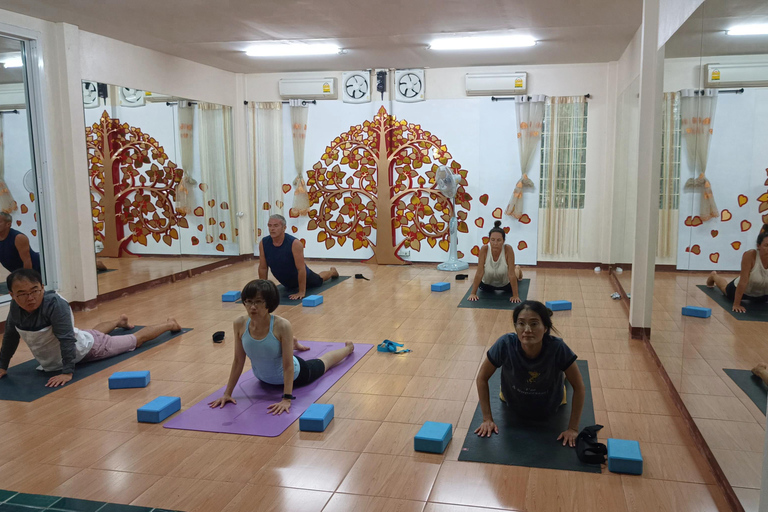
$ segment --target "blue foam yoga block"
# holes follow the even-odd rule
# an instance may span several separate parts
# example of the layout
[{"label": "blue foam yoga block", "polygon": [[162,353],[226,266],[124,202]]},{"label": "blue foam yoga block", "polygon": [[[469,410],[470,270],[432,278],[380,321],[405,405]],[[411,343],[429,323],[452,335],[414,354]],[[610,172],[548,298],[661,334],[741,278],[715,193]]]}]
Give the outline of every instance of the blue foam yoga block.
[{"label": "blue foam yoga block", "polygon": [[546,305],[550,310],[555,311],[572,310],[572,304],[570,301],[562,300],[558,300],[556,301],[546,301]]},{"label": "blue foam yoga block", "polygon": [[452,425],[449,423],[445,423],[426,421],[414,438],[414,450],[417,451],[435,453],[443,453],[452,437]]},{"label": "blue foam yoga block", "polygon": [[325,430],[334,416],[334,406],[331,404],[323,404],[313,403],[300,417],[299,422],[300,430],[302,431],[321,432]]},{"label": "blue foam yoga block", "polygon": [[181,401],[180,397],[161,396],[140,407],[137,411],[137,418],[139,422],[152,423],[157,423],[161,422],[176,412],[180,410],[181,406]]},{"label": "blue foam yoga block", "polygon": [[222,295],[222,301],[225,302],[236,302],[241,296],[241,292],[239,291],[229,291],[223,294]]},{"label": "blue foam yoga block", "polygon": [[638,441],[609,438],[607,441],[608,459],[608,468],[610,472],[641,475],[643,470],[643,461]]},{"label": "blue foam yoga block", "polygon": [[440,292],[446,291],[450,289],[450,283],[448,282],[440,282],[438,283],[433,283],[431,286],[431,291]]},{"label": "blue foam yoga block", "polygon": [[112,374],[108,379],[109,389],[145,388],[149,384],[150,380],[150,371],[133,371],[131,372],[117,372]]},{"label": "blue foam yoga block", "polygon": [[712,310],[709,308],[698,307],[692,306],[687,306],[682,308],[682,315],[687,316],[706,318],[710,317]]},{"label": "blue foam yoga block", "polygon": [[323,303],[323,295],[311,295],[306,297],[302,301],[302,305],[305,307],[314,307],[319,305]]}]

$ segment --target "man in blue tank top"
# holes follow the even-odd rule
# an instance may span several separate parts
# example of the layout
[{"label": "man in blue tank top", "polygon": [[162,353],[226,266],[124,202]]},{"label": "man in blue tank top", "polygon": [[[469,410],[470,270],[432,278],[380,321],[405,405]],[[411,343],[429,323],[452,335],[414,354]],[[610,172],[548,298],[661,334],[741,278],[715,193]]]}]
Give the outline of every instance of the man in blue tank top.
[{"label": "man in blue tank top", "polygon": [[269,236],[264,237],[259,243],[259,278],[266,280],[270,269],[276,280],[280,282],[286,289],[298,291],[288,297],[293,300],[304,299],[307,289],[321,286],[324,282],[339,275],[335,268],[331,267],[329,271],[325,271],[318,274],[308,268],[304,260],[304,247],[298,239],[286,233],[286,219],[281,215],[276,214],[269,217],[268,225]]},{"label": "man in blue tank top", "polygon": [[12,228],[12,216],[4,212],[0,212],[0,264],[10,272],[23,268],[30,268],[40,272],[40,259],[39,254],[30,248],[29,238],[24,234]]}]

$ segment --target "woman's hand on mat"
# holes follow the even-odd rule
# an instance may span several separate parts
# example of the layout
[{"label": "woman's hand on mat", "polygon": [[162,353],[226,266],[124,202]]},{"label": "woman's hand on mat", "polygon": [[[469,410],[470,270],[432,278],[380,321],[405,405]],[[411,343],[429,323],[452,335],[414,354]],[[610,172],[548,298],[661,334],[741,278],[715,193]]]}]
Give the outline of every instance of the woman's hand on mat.
[{"label": "woman's hand on mat", "polygon": [[71,374],[60,374],[49,379],[45,387],[57,387],[62,386],[71,381],[74,375]]},{"label": "woman's hand on mat", "polygon": [[0,369],[0,378],[4,377],[7,373],[7,371],[2,369]]},{"label": "woman's hand on mat", "polygon": [[471,293],[468,298],[467,300],[470,301],[478,301],[479,299],[479,298],[476,293]]},{"label": "woman's hand on mat", "polygon": [[569,429],[561,433],[557,439],[558,441],[561,440],[563,441],[563,446],[567,445],[571,447],[575,447],[576,443],[576,439],[579,433],[576,429]]},{"label": "woman's hand on mat", "polygon": [[224,395],[218,399],[214,401],[209,403],[210,408],[217,408],[215,407],[223,408],[226,404],[230,402],[236,405],[236,401],[232,397],[227,395]]},{"label": "woman's hand on mat", "polygon": [[499,434],[498,426],[491,420],[484,420],[481,424],[474,432],[480,437],[491,437],[492,433]]},{"label": "woman's hand on mat", "polygon": [[510,298],[510,302],[513,303],[520,303],[521,301],[520,297],[518,296],[513,296]]},{"label": "woman's hand on mat", "polygon": [[295,294],[289,295],[289,299],[292,300],[300,300],[304,298],[305,297],[305,293],[300,293],[300,292]]},{"label": "woman's hand on mat", "polygon": [[269,412],[274,415],[278,415],[284,412],[289,412],[291,405],[291,399],[283,399],[281,402],[273,404],[267,407]]},{"label": "woman's hand on mat", "polygon": [[739,313],[746,313],[746,309],[743,306],[739,305],[733,305],[732,310],[733,311]]}]

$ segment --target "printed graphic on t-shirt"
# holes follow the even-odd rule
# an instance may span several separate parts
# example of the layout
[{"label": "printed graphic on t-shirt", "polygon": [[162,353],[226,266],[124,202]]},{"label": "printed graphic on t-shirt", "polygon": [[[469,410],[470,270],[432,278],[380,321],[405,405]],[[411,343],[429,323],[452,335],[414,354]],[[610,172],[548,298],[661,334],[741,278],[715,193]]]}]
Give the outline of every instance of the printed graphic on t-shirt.
[{"label": "printed graphic on t-shirt", "polygon": [[535,383],[537,378],[541,375],[539,372],[533,371],[529,371],[529,379],[526,381],[529,383]]}]

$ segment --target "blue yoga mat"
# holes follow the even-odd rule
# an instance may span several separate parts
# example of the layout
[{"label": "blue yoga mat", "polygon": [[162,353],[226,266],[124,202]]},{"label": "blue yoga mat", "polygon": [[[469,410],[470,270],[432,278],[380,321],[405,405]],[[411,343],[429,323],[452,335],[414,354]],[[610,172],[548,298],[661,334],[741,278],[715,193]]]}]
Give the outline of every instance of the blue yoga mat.
[{"label": "blue yoga mat", "polygon": [[[66,385],[58,388],[50,388],[45,386],[48,380],[61,372],[48,372],[36,370],[39,364],[35,359],[10,367],[6,376],[0,379],[0,400],[31,402],[105,369],[145,351],[149,350],[187,332],[193,330],[188,328],[175,333],[167,332],[152,340],[146,342],[139,348],[131,352],[127,352],[107,359],[77,364],[72,381]],[[109,333],[116,336],[135,333],[144,326],[136,326],[129,330],[118,328]]]}]

